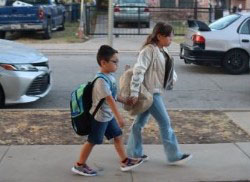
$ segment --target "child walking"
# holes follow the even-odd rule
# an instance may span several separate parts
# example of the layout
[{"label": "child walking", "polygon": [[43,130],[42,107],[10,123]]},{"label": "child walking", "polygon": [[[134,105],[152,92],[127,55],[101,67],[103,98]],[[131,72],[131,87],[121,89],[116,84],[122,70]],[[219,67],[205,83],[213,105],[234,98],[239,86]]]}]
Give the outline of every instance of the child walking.
[{"label": "child walking", "polygon": [[175,81],[176,77],[174,70],[174,64],[173,60],[169,54],[167,48],[171,43],[173,35],[173,27],[163,22],[158,22],[155,26],[152,33],[148,37],[140,52],[136,63],[133,68],[133,75],[130,87],[132,103],[135,104],[138,100],[138,96],[140,89],[140,85],[143,83],[146,88],[153,96],[153,103],[149,109],[142,113],[138,114],[132,126],[130,135],[128,141],[127,152],[130,157],[134,157],[143,158],[144,161],[148,160],[148,156],[143,152],[141,132],[148,120],[150,115],[154,117],[159,126],[162,141],[166,155],[168,163],[174,165],[183,164],[192,158],[191,154],[182,153],[179,148],[179,145],[175,133],[171,126],[171,122],[162,97],[162,93],[166,90],[173,87],[173,82]]},{"label": "child walking", "polygon": [[123,103],[127,103],[126,99],[119,97],[117,99],[117,92],[116,81],[112,73],[116,71],[118,67],[118,51],[107,45],[102,45],[99,49],[97,55],[97,62],[100,68],[100,69],[96,76],[100,76],[94,84],[92,96],[93,103],[90,112],[92,115],[97,105],[101,99],[105,98],[105,101],[97,112],[95,116],[92,121],[92,125],[90,134],[89,134],[86,142],[84,143],[80,152],[80,156],[78,160],[72,168],[72,172],[82,175],[87,176],[93,176],[97,175],[97,171],[88,166],[86,162],[93,148],[97,144],[102,144],[104,135],[108,140],[113,139],[115,148],[120,159],[120,169],[123,171],[127,171],[132,169],[138,166],[143,162],[141,158],[137,159],[129,158],[126,154],[122,138],[122,132],[121,128],[123,127],[125,122],[123,118],[120,114],[117,106],[115,101],[117,100]]}]

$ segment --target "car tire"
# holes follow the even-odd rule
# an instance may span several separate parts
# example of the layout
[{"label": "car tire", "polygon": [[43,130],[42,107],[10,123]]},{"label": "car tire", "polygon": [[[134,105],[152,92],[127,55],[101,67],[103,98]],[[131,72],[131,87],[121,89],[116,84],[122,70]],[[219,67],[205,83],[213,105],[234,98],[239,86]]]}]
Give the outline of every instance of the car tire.
[{"label": "car tire", "polygon": [[5,39],[6,36],[6,32],[4,31],[0,31],[0,39]]},{"label": "car tire", "polygon": [[227,53],[226,54],[223,60],[223,64],[222,64],[225,71],[231,74],[237,75],[235,74],[241,74],[247,72],[249,68],[249,56],[246,52],[242,50],[236,49],[237,50],[232,50]]},{"label": "car tire", "polygon": [[5,96],[2,88],[0,84],[0,108],[3,108],[5,104]]},{"label": "car tire", "polygon": [[45,30],[44,31],[43,38],[46,39],[51,39],[52,35],[52,24],[50,20],[48,20],[47,26]]}]

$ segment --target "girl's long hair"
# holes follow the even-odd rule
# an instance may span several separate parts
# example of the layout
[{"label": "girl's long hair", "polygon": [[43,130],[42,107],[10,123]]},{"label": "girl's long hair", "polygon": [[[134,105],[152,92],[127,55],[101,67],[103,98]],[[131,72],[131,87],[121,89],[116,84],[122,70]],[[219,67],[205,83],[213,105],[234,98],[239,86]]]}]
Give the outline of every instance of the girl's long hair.
[{"label": "girl's long hair", "polygon": [[171,34],[173,31],[173,27],[170,25],[163,22],[158,22],[155,26],[151,34],[149,35],[148,36],[145,42],[142,47],[142,50],[146,45],[151,44],[157,44],[158,42],[158,40],[157,35],[159,34],[165,36],[171,36]]}]

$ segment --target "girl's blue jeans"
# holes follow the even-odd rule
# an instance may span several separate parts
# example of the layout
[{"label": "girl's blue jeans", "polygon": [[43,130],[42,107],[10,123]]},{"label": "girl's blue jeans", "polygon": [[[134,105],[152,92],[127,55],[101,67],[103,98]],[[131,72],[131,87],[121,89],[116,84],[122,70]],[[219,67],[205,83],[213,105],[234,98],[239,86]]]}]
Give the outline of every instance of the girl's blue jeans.
[{"label": "girl's blue jeans", "polygon": [[156,94],[153,94],[153,103],[151,107],[146,111],[138,115],[137,116],[131,128],[131,130],[128,141],[127,148],[127,152],[128,156],[133,157],[140,157],[145,154],[144,153],[142,145],[142,140],[141,131],[142,129],[148,121],[150,114],[154,117],[157,122],[159,126],[162,141],[164,148],[165,153],[168,161],[171,162],[179,160],[182,156],[183,154],[181,153],[179,148],[177,139],[175,134],[171,126],[170,118],[164,104],[162,96],[158,93],[154,93]]}]

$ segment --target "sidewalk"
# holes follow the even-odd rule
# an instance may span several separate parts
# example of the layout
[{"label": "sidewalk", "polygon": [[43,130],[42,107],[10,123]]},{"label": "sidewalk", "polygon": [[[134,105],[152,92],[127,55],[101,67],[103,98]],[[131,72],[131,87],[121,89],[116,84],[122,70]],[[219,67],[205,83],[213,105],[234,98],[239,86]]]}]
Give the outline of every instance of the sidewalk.
[{"label": "sidewalk", "polygon": [[[191,152],[194,156],[192,160],[184,166],[168,166],[165,161],[162,145],[145,145],[145,153],[150,156],[150,160],[131,172],[121,172],[119,169],[118,158],[112,145],[105,145],[95,147],[88,163],[99,171],[98,177],[85,177],[72,174],[70,170],[74,161],[77,159],[81,145],[30,145],[8,146],[0,146],[0,182],[68,182],[72,181],[105,182],[151,182],[155,181],[160,182],[167,182],[214,181],[250,181],[250,143],[225,143],[223,144],[181,144],[182,151]],[[225,112],[229,117],[243,129],[249,133],[249,125],[250,111],[244,112],[239,111],[235,112]]]},{"label": "sidewalk", "polygon": [[[92,53],[92,52],[96,53],[99,47],[104,44],[108,44],[107,38],[92,38],[94,39],[89,39],[88,41],[81,43],[77,43],[69,44],[71,43],[65,44],[30,44],[30,46],[39,50],[44,53],[53,53],[72,54]],[[113,43],[113,47],[116,49],[120,52],[138,52],[145,41],[146,40],[146,36],[136,36],[138,37],[134,37],[124,38],[125,37],[114,38]],[[170,52],[175,54],[178,55],[180,49],[178,44],[173,42],[169,48]]]}]

